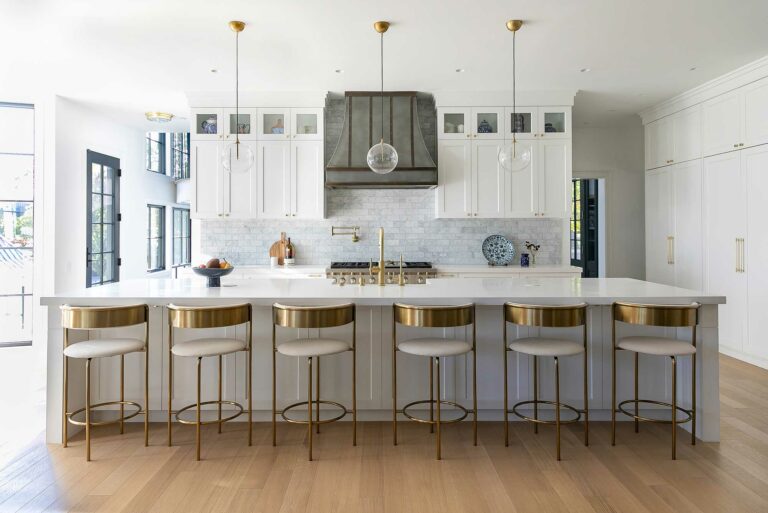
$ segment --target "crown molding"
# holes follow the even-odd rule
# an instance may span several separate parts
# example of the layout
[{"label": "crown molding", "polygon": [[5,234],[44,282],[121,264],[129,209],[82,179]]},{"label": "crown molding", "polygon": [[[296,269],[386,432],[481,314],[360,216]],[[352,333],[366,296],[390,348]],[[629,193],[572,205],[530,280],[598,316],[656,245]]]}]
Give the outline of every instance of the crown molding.
[{"label": "crown molding", "polygon": [[[513,104],[513,95],[511,90],[501,91],[433,91],[436,107],[459,107],[463,106],[482,107],[508,106]],[[577,90],[558,90],[556,91],[522,91],[517,93],[516,104],[520,106],[573,106]]]},{"label": "crown molding", "polygon": [[[284,107],[307,108],[324,108],[328,91],[240,91],[239,107],[248,108],[260,107],[265,108],[271,107],[278,108]],[[190,108],[235,108],[235,103],[234,91],[187,91],[185,93]]]},{"label": "crown molding", "polygon": [[675,96],[640,112],[643,125],[695,105],[763,78],[768,77],[768,56],[759,59]]}]

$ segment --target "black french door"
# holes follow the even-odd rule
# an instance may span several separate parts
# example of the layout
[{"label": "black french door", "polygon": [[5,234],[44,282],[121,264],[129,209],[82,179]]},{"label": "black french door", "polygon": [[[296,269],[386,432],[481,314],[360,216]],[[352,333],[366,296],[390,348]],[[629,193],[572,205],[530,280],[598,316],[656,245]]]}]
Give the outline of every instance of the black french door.
[{"label": "black french door", "polygon": [[86,287],[119,281],[119,224],[120,220],[119,205],[119,191],[120,163],[119,159],[88,150],[87,155],[87,214]]},{"label": "black french door", "polygon": [[570,223],[570,243],[571,265],[583,268],[582,277],[598,277],[599,273],[598,248],[599,233],[598,212],[598,179],[574,179],[572,190],[572,209]]}]

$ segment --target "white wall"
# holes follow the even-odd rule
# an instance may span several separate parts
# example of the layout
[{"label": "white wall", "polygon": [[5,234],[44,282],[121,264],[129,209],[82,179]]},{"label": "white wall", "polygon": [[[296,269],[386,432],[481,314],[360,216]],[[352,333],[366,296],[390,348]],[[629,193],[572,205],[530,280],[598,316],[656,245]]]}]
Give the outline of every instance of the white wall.
[{"label": "white wall", "polygon": [[145,132],[106,117],[87,106],[62,97],[55,97],[55,107],[55,234],[54,259],[56,292],[84,287],[86,278],[86,200],[87,188],[86,177],[87,149],[120,159],[122,174],[120,181],[120,209],[122,216],[120,235],[121,280],[147,276],[146,267],[147,203],[166,205],[166,268],[170,267],[171,208],[175,200],[175,188],[170,177],[145,171]]},{"label": "white wall", "polygon": [[628,277],[645,279],[644,218],[644,136],[643,127],[639,116],[618,125],[607,127],[593,127],[574,124],[573,137],[573,178],[605,178],[606,200],[606,277]]}]

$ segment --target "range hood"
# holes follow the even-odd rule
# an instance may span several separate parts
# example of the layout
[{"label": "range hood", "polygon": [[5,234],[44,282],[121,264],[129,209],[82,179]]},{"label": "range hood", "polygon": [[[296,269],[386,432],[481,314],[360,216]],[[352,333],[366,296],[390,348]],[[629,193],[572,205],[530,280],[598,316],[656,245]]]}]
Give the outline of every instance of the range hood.
[{"label": "range hood", "polygon": [[[343,128],[335,150],[326,168],[325,183],[327,188],[434,188],[437,184],[437,167],[428,150],[422,135],[418,117],[416,92],[383,92],[371,92],[347,91],[345,95],[345,111]],[[382,100],[384,117],[384,141],[395,147],[398,153],[398,164],[394,171],[384,175],[376,174],[368,168],[366,161],[367,153],[371,146],[381,140],[382,112]]]}]

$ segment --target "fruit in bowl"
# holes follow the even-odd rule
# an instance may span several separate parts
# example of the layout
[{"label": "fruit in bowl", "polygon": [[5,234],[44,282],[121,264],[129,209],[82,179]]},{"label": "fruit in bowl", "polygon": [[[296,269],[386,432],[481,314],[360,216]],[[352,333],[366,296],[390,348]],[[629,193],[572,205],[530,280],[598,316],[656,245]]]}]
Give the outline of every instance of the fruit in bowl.
[{"label": "fruit in bowl", "polygon": [[234,267],[225,259],[211,258],[207,263],[198,265],[198,269],[226,269]]},{"label": "fruit in bowl", "polygon": [[221,287],[220,279],[221,277],[231,273],[235,268],[225,259],[212,258],[206,263],[193,268],[193,271],[197,274],[207,278],[207,287]]}]

